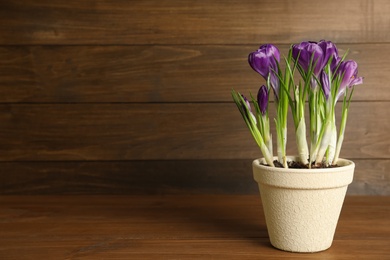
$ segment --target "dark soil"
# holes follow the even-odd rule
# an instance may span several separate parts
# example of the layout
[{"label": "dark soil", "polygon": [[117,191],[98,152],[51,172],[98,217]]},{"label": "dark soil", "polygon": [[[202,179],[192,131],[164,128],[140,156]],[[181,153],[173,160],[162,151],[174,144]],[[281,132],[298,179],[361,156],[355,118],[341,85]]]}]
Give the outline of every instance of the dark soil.
[{"label": "dark soil", "polygon": [[[288,167],[294,169],[309,169],[309,165],[307,163],[306,165],[300,162],[292,161],[288,161]],[[316,164],[312,163],[311,168],[311,169],[322,168],[331,168],[340,167],[336,164],[337,165],[326,165],[322,163],[320,164]],[[275,160],[274,160],[273,164],[274,162],[275,167],[282,168],[283,168],[283,166],[279,161]],[[269,165],[265,164],[263,165],[267,165],[267,166]]]}]

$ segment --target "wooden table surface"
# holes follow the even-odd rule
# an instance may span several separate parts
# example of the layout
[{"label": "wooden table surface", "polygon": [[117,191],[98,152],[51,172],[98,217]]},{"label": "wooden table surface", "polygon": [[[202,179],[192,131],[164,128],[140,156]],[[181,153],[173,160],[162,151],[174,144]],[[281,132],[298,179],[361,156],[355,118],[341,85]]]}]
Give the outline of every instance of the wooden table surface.
[{"label": "wooden table surface", "polygon": [[156,195],[152,196],[0,196],[0,259],[390,259],[390,197],[347,197],[342,211],[332,247],[324,252],[312,254],[304,254],[283,252],[272,247],[269,242],[261,204],[260,196],[240,195]]}]

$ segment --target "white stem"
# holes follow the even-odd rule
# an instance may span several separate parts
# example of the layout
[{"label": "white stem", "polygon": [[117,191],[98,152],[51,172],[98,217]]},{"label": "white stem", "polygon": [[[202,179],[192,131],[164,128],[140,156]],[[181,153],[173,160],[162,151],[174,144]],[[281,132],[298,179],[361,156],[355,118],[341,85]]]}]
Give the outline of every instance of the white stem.
[{"label": "white stem", "polygon": [[268,165],[272,167],[275,167],[273,162],[273,158],[272,153],[271,155],[267,147],[263,142],[261,146],[260,144],[260,148],[265,159]]},{"label": "white stem", "polygon": [[328,156],[326,160],[326,164],[329,165],[331,165],[335,156],[336,147],[337,139],[337,130],[335,125],[332,126],[330,141],[328,148]]},{"label": "white stem", "polygon": [[252,120],[251,124],[252,128],[251,126],[253,136],[255,139],[268,165],[274,167],[273,161],[273,157],[272,155],[265,144],[264,140],[261,134],[253,120]]},{"label": "white stem", "polygon": [[284,168],[288,168],[287,157],[285,156],[283,156],[283,166]]},{"label": "white stem", "polygon": [[305,166],[308,162],[308,159],[309,155],[308,146],[306,136],[306,127],[304,118],[302,117],[298,125],[298,127],[296,131],[296,137],[298,149],[298,152],[301,163],[305,164]]}]

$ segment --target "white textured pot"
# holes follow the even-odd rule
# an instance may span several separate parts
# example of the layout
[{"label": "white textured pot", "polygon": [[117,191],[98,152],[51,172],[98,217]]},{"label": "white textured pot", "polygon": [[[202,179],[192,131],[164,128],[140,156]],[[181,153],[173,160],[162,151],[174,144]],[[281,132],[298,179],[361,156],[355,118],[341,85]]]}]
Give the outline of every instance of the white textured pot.
[{"label": "white textured pot", "polygon": [[[319,169],[290,169],[270,167],[261,164],[266,162],[263,158],[253,161],[253,169],[254,179],[258,182],[270,241],[273,246],[282,250],[294,252],[316,252],[328,249],[332,243],[336,227],[347,189],[347,186],[352,182],[354,169],[354,162],[339,158],[338,165],[342,167]],[[296,159],[293,157],[288,157],[289,160]]]}]

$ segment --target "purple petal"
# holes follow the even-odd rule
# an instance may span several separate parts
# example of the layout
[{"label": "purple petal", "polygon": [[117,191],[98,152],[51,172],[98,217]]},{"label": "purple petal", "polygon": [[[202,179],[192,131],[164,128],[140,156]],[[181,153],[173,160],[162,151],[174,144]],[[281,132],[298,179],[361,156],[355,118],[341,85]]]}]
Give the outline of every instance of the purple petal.
[{"label": "purple petal", "polygon": [[351,85],[352,80],[354,80],[357,76],[357,72],[358,72],[357,68],[358,66],[356,62],[352,60],[348,60],[341,63],[338,69],[337,73],[342,77],[343,77],[340,84],[340,89],[345,89],[346,87]]},{"label": "purple petal", "polygon": [[[243,108],[245,112],[245,114],[248,120],[250,120],[251,117],[252,119],[256,124],[257,122],[256,118],[252,112],[252,110],[250,104],[250,103],[247,98],[243,95],[241,95],[245,102],[245,104],[242,104]],[[249,115],[247,112],[246,108],[248,108],[249,112]]]},{"label": "purple petal", "polygon": [[279,79],[276,74],[278,71],[278,64],[276,64],[280,62],[280,53],[277,47],[271,44],[266,44],[261,46],[257,51],[250,53],[248,57],[248,61],[251,67],[257,72],[266,80],[270,79],[271,88],[272,87],[277,98],[278,98],[280,84]]},{"label": "purple petal", "polygon": [[252,112],[251,108],[250,103],[247,98],[243,95],[241,95],[245,102],[246,106],[250,112],[251,110]]},{"label": "purple petal", "polygon": [[339,90],[337,97],[337,99],[342,95],[344,94],[347,87],[351,87],[355,85],[358,85],[363,83],[363,78],[357,76],[358,72],[358,66],[356,62],[352,60],[348,60],[341,63],[336,73],[341,77],[342,77],[342,79],[340,83]]},{"label": "purple petal", "polygon": [[[309,67],[313,55],[313,66],[315,63],[315,66],[313,72],[314,76],[319,76],[324,66],[323,61],[324,57],[324,53],[323,50],[320,45],[316,42],[302,42],[299,44],[293,45],[292,48],[292,54],[294,59],[298,59],[298,63],[302,67],[305,72],[308,72]],[[299,58],[298,58],[298,54],[299,54]]]},{"label": "purple petal", "polygon": [[320,77],[323,92],[324,92],[326,99],[327,100],[328,100],[330,93],[330,84],[329,77],[324,70],[321,73],[321,79]]},{"label": "purple petal", "polygon": [[266,111],[267,111],[268,101],[268,94],[267,87],[264,85],[262,85],[259,89],[257,97],[258,104],[260,109],[260,112],[263,114],[261,115],[265,115]]},{"label": "purple petal", "polygon": [[274,73],[271,73],[270,76],[270,83],[277,100],[279,99],[279,97],[280,85],[278,76]]},{"label": "purple petal", "polygon": [[324,56],[323,58],[323,62],[322,66],[324,67],[328,62],[331,57],[332,59],[330,66],[332,71],[337,67],[337,65],[341,59],[338,54],[338,50],[335,44],[334,44],[330,41],[321,40],[318,44],[322,49],[323,51]]},{"label": "purple petal", "polygon": [[363,84],[363,77],[359,77],[355,78],[351,81],[350,86],[351,87],[357,85]]},{"label": "purple petal", "polygon": [[292,46],[292,55],[294,59],[297,59],[299,54],[298,64],[299,63],[302,68],[306,71],[307,71],[309,66],[310,60],[310,56],[306,49],[309,44],[309,42],[301,42],[300,44],[296,44]]},{"label": "purple petal", "polygon": [[248,61],[251,67],[262,76],[267,80],[269,74],[272,70],[277,71],[277,65],[275,59],[279,62],[280,60],[280,53],[276,46],[270,44],[266,44],[261,46],[260,47],[257,51],[250,53],[248,57]]}]

